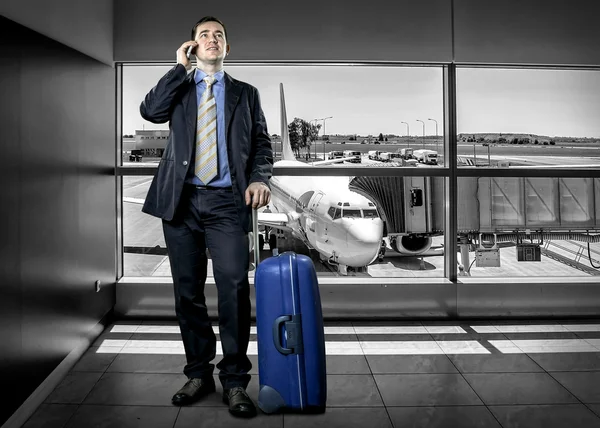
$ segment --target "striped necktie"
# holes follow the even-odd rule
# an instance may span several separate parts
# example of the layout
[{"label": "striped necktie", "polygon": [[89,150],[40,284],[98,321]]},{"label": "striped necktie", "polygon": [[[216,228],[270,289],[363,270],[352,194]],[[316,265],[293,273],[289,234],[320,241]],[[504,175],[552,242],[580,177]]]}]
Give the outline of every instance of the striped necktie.
[{"label": "striped necktie", "polygon": [[196,136],[195,174],[204,184],[208,184],[217,174],[217,122],[216,103],[212,91],[212,86],[215,82],[215,78],[211,76],[207,76],[203,79],[207,87],[202,95],[198,109]]}]

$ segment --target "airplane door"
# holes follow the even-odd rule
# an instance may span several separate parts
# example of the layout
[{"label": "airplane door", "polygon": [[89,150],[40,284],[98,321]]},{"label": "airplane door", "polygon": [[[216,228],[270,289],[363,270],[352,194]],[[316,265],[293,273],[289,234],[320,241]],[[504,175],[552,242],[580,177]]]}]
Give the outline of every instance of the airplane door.
[{"label": "airplane door", "polygon": [[317,219],[315,213],[316,213],[316,209],[319,203],[323,196],[323,193],[319,193],[313,197],[311,202],[310,202],[308,214],[306,232],[311,242],[314,242],[315,235],[317,234]]}]

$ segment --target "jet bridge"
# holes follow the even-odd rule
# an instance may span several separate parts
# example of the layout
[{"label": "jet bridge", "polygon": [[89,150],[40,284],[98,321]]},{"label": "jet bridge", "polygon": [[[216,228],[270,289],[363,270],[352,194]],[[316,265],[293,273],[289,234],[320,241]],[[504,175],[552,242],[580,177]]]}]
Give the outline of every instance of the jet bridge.
[{"label": "jet bridge", "polygon": [[[600,178],[547,178],[493,177],[460,177],[458,181],[457,227],[458,231],[458,242],[463,245],[477,243],[481,248],[483,242],[490,243],[495,248],[496,243],[509,242],[522,245],[524,238],[535,245],[551,240],[568,240],[589,243],[600,243],[600,235],[590,235],[600,230]],[[353,177],[348,188],[373,200],[385,222],[387,235],[435,236],[443,233],[444,205],[444,180],[440,177]],[[539,260],[539,253],[533,255]],[[464,247],[461,252],[465,259]]]}]

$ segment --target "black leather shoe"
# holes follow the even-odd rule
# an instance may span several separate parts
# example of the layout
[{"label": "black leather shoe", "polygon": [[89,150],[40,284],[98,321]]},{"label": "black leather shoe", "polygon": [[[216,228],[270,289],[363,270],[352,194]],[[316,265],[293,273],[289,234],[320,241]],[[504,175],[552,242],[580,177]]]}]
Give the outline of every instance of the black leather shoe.
[{"label": "black leather shoe", "polygon": [[233,387],[233,388],[224,390],[223,397],[224,403],[229,405],[229,411],[233,416],[249,418],[256,416],[257,413],[255,405],[248,395],[243,387]]},{"label": "black leather shoe", "polygon": [[193,403],[209,393],[215,392],[215,383],[213,379],[190,378],[185,384],[172,398],[172,403],[179,406]]}]

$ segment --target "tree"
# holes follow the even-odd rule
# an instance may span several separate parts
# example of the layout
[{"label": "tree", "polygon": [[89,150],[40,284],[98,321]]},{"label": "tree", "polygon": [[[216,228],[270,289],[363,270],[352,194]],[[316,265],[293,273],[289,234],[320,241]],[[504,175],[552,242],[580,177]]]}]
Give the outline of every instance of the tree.
[{"label": "tree", "polygon": [[317,139],[318,133],[320,129],[321,125],[313,125],[300,118],[296,117],[288,126],[291,147],[298,157],[301,149],[306,149],[310,150],[311,142]]},{"label": "tree", "polygon": [[384,141],[384,138],[382,133],[380,133],[378,137],[378,141]]}]

